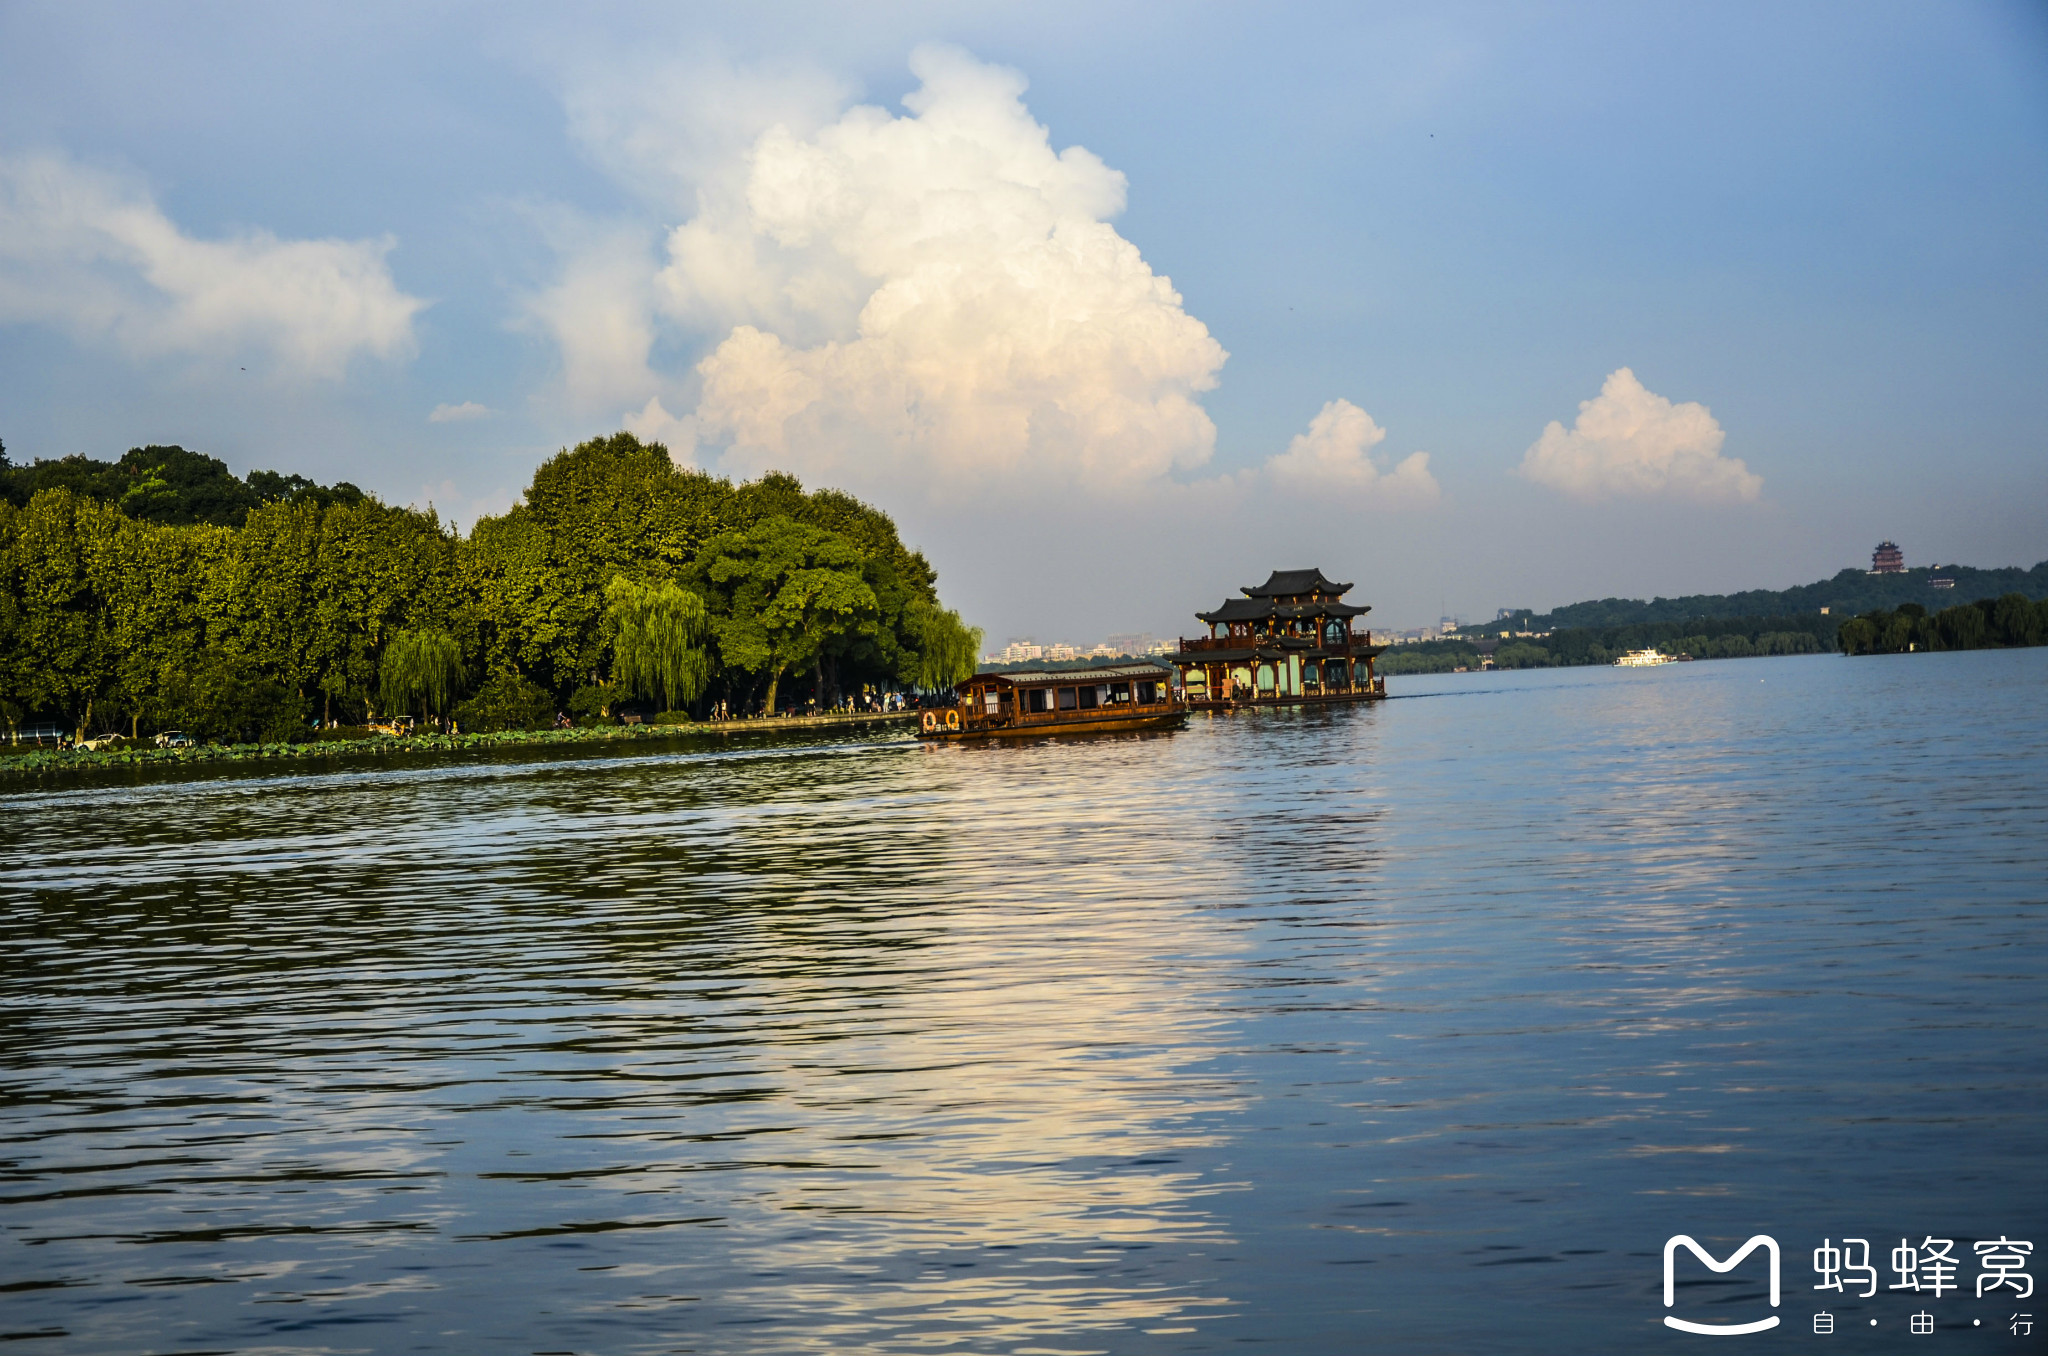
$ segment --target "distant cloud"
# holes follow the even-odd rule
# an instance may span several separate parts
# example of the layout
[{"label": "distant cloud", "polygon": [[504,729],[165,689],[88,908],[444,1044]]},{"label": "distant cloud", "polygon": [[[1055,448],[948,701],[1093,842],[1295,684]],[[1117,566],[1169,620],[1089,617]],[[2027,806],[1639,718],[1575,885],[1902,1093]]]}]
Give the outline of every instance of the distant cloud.
[{"label": "distant cloud", "polygon": [[658,396],[650,399],[641,410],[624,414],[621,426],[645,442],[665,444],[678,451],[672,458],[687,462],[688,454],[695,445],[695,416],[674,416],[664,407]]},{"label": "distant cloud", "polygon": [[[569,213],[535,214],[562,261],[559,280],[527,301],[526,322],[555,337],[571,404],[608,406],[632,433],[667,444],[676,460],[750,476],[772,467],[851,488],[937,503],[1043,494],[1144,492],[1179,506],[1320,499],[1425,505],[1441,497],[1425,451],[1383,467],[1371,454],[1386,435],[1357,405],[1334,399],[1281,455],[1241,473],[1190,478],[1211,462],[1218,434],[1202,403],[1229,355],[1112,222],[1126,207],[1126,178],[1082,146],[1058,149],[1024,104],[1025,77],[951,47],[924,45],[909,60],[920,82],[898,112],[847,102],[840,82],[802,69],[750,73],[718,66],[603,73],[567,97],[572,127],[591,157],[658,212],[682,214],[654,261],[639,230],[577,222]],[[709,347],[687,376],[657,373],[652,356],[673,337]]]},{"label": "distant cloud", "polygon": [[495,412],[479,402],[467,401],[460,404],[439,404],[428,414],[428,422],[438,424],[472,421],[488,417]]},{"label": "distant cloud", "polygon": [[56,155],[0,157],[0,323],[48,324],[86,342],[110,342],[137,357],[210,357],[262,353],[286,375],[339,380],[356,354],[388,359],[409,358],[415,350],[413,318],[427,303],[397,289],[385,260],[395,240],[282,240],[267,231],[250,230],[219,240],[195,240],[164,215],[143,186]]},{"label": "distant cloud", "polygon": [[1144,481],[1209,460],[1216,432],[1197,395],[1211,388],[1227,355],[1173,289],[1107,221],[1124,208],[1125,178],[1080,146],[1057,152],[1023,105],[1024,77],[950,48],[923,46],[910,61],[923,86],[905,98],[906,117],[861,105],[808,137],[775,126],[749,152],[743,197],[708,208],[672,232],[660,283],[662,310],[685,325],[732,328],[701,365],[697,432],[743,470],[774,466],[833,476],[852,466],[947,485],[1023,480],[1104,485]]},{"label": "distant cloud", "polygon": [[1344,399],[1327,402],[1304,433],[1293,438],[1287,451],[1268,460],[1264,469],[1280,485],[1309,491],[1361,492],[1418,503],[1433,502],[1440,496],[1440,487],[1428,469],[1430,454],[1415,451],[1388,471],[1382,471],[1368,454],[1388,435],[1364,410]]},{"label": "distant cloud", "polygon": [[630,224],[593,222],[566,211],[537,212],[535,219],[562,259],[562,270],[553,285],[526,298],[517,327],[542,331],[554,340],[562,361],[562,393],[577,414],[617,408],[621,402],[640,399],[659,384],[648,363],[656,335],[653,310],[655,262],[654,231]]},{"label": "distant cloud", "polygon": [[1695,402],[1677,404],[1646,389],[1626,366],[1609,375],[1598,398],[1580,403],[1578,420],[1570,431],[1554,420],[1526,452],[1518,469],[1523,477],[1584,500],[1618,497],[1666,497],[1706,502],[1755,501],[1763,483],[1740,459],[1723,456],[1724,431],[1705,406]]}]

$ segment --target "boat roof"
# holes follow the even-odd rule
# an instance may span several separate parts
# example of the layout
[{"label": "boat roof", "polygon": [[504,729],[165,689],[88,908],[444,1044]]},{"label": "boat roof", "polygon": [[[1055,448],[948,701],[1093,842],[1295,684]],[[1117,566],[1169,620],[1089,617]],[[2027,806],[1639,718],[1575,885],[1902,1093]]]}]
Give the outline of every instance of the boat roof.
[{"label": "boat roof", "polygon": [[1106,665],[1094,668],[1056,671],[1044,670],[978,674],[963,685],[997,683],[1019,686],[1028,686],[1095,683],[1133,679],[1164,680],[1170,671],[1160,664],[1147,662]]}]

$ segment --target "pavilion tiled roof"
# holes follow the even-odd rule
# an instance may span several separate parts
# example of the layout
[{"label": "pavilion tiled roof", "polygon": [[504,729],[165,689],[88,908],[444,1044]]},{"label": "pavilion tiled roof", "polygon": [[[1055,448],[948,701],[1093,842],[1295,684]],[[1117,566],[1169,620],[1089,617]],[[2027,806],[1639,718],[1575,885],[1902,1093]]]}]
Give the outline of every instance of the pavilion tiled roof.
[{"label": "pavilion tiled roof", "polygon": [[1337,596],[1349,591],[1354,586],[1349,583],[1338,583],[1328,580],[1317,567],[1299,570],[1273,570],[1265,584],[1241,590],[1250,598],[1292,597],[1320,592],[1326,595]]},{"label": "pavilion tiled roof", "polygon": [[1267,598],[1228,599],[1216,610],[1196,614],[1197,619],[1209,624],[1253,621],[1271,619],[1304,619],[1320,617],[1356,617],[1371,611],[1370,605],[1356,605],[1344,603],[1334,598],[1322,602],[1295,604],[1276,603]]}]

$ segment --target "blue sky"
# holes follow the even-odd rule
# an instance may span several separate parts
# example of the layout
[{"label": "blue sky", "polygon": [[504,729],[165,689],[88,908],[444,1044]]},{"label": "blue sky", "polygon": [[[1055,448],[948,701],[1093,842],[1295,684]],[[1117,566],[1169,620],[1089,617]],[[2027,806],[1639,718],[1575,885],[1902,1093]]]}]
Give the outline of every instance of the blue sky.
[{"label": "blue sky", "polygon": [[1189,613],[1273,568],[1313,564],[1355,581],[1385,625],[1601,596],[1786,586],[1859,562],[1887,535],[1917,561],[2028,565],[2048,554],[2048,460],[2039,395],[2048,348],[2048,22],[2040,5],[1410,6],[369,6],[335,9],[10,4],[0,10],[0,437],[17,460],[176,441],[248,467],[301,471],[470,518],[505,507],[553,449],[624,425],[666,440],[682,459],[736,476],[778,465],[887,507],[940,569],[943,593],[997,639],[1186,629]]}]

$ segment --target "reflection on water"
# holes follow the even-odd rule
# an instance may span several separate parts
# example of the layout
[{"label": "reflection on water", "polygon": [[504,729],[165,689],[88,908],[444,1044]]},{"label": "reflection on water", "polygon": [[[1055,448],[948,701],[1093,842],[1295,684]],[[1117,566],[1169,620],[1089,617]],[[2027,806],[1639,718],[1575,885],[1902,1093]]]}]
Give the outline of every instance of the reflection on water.
[{"label": "reflection on water", "polygon": [[1197,719],[1184,733],[997,748],[844,741],[350,769],[51,782],[1,798],[0,917],[9,962],[0,985],[0,1328],[72,1351],[1197,1351],[1254,1340],[1289,1350],[1638,1350],[1661,1339],[1656,1250],[1666,1235],[1778,1232],[1791,1259],[1826,1233],[2020,1232],[2043,1222],[2041,909],[2048,858],[2048,733],[2037,714],[2048,671],[2040,651],[1844,662],[1827,658],[1419,680],[1382,708]]}]

